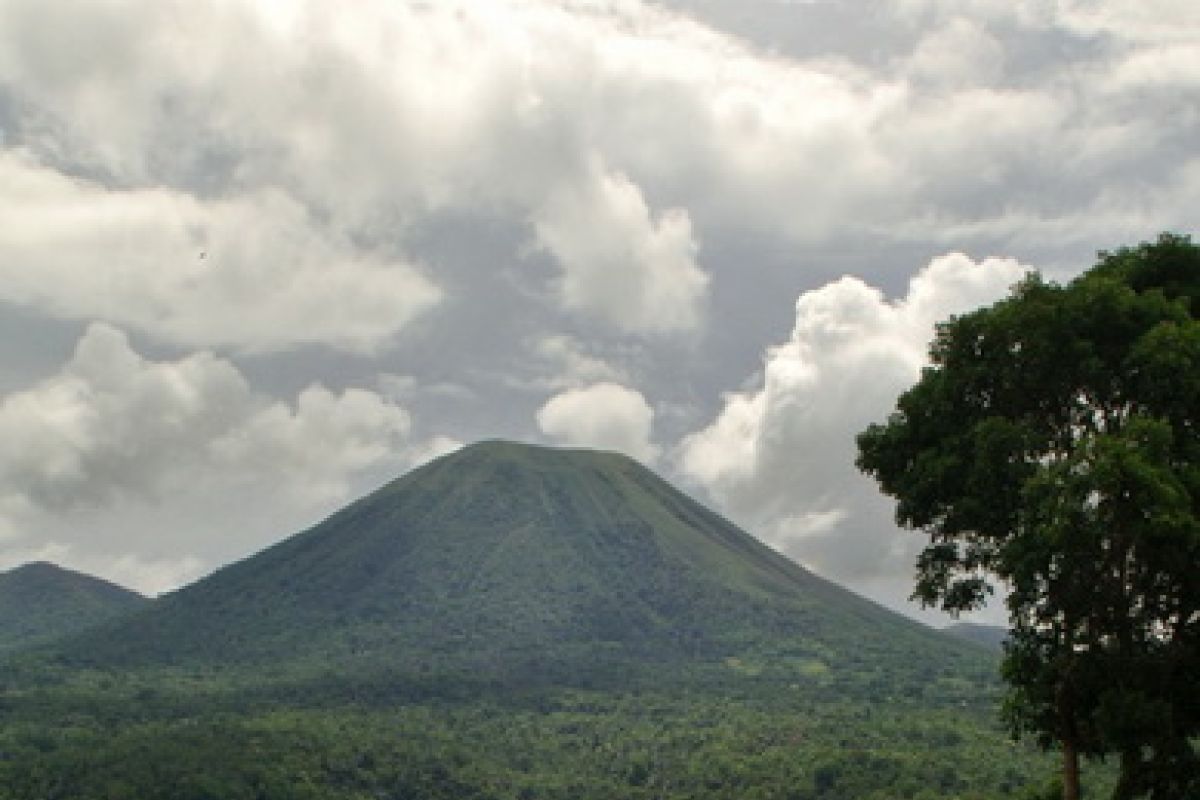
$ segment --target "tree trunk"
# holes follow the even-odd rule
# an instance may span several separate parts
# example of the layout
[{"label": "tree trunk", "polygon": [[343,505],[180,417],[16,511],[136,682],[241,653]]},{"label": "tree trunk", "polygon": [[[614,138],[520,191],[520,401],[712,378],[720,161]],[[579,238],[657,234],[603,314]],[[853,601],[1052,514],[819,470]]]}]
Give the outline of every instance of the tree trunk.
[{"label": "tree trunk", "polygon": [[1063,800],[1079,800],[1080,796],[1079,756],[1074,741],[1068,737],[1062,741],[1063,767]]},{"label": "tree trunk", "polygon": [[1113,800],[1132,800],[1136,795],[1136,782],[1135,778],[1140,766],[1140,754],[1136,750],[1126,749],[1121,752],[1119,779],[1112,796]]},{"label": "tree trunk", "polygon": [[1071,688],[1075,667],[1073,653],[1076,631],[1075,622],[1069,614],[1064,617],[1063,632],[1063,643],[1066,659],[1055,692],[1055,703],[1057,707],[1059,731],[1063,760],[1063,800],[1080,800],[1078,734]]}]

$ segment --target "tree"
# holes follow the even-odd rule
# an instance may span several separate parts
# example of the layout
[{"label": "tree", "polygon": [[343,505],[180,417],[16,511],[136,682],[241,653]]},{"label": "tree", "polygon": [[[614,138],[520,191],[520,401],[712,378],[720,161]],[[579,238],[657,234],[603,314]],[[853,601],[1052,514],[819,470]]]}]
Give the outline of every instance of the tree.
[{"label": "tree", "polygon": [[940,324],[930,350],[931,363],[885,423],[873,425],[858,436],[858,466],[897,500],[897,521],[930,537],[916,564],[915,599],[955,614],[982,606],[998,580],[1006,589],[1010,626],[1003,671],[1010,688],[1004,710],[1015,734],[1035,733],[1044,747],[1057,743],[1063,752],[1063,796],[1069,800],[1079,797],[1079,756],[1119,756],[1121,769],[1115,798],[1146,796],[1159,800],[1200,797],[1200,769],[1192,741],[1200,734],[1200,251],[1186,236],[1164,234],[1155,242],[1100,255],[1095,267],[1064,286],[1030,275],[999,303]]}]

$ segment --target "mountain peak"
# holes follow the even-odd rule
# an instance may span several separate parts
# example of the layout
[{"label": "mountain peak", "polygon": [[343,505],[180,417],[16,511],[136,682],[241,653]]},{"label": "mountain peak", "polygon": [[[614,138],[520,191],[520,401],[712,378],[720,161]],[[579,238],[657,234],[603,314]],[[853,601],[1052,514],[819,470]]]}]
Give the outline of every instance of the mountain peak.
[{"label": "mountain peak", "polygon": [[127,596],[142,597],[137,593],[106,580],[80,572],[62,567],[49,561],[39,560],[24,563],[5,572],[0,572],[0,582],[4,585],[15,585],[34,586],[75,590],[85,590]]},{"label": "mountain peak", "polygon": [[636,460],[620,452],[598,448],[580,447],[567,447],[537,444],[505,439],[484,439],[464,446],[442,458],[459,457],[465,459],[507,459],[543,468],[567,461],[601,461],[638,463]]},{"label": "mountain peak", "polygon": [[23,575],[43,575],[47,576],[54,575],[67,574],[71,571],[48,561],[40,560],[38,561],[32,561],[19,565],[0,575],[16,576]]},{"label": "mountain peak", "polygon": [[44,561],[34,561],[0,574],[0,652],[10,651],[81,631],[124,614],[148,601],[140,595],[110,582]]},{"label": "mountain peak", "polygon": [[932,648],[954,648],[945,638],[822,580],[697,503],[627,456],[602,451],[552,448],[491,439],[471,445],[426,464],[285,541],[165,598],[112,636],[89,638],[73,650],[77,658],[113,662],[265,662],[299,658],[324,664],[375,663],[406,674],[468,674],[503,679],[574,675],[667,664],[723,669],[728,659],[819,671],[835,662],[899,648],[922,660]]}]

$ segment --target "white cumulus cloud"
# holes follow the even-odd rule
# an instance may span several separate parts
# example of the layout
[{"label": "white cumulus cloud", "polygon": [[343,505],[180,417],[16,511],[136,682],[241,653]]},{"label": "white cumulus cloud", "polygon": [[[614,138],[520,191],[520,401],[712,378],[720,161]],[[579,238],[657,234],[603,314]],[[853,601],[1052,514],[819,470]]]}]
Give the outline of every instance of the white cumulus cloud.
[{"label": "white cumulus cloud", "polygon": [[[796,304],[796,321],[790,340],[767,351],[761,385],[728,395],[721,413],[705,428],[690,435],[680,444],[679,463],[683,473],[708,490],[721,506],[775,546],[829,576],[878,594],[874,580],[908,573],[917,537],[898,536],[891,520],[891,505],[855,467],[855,435],[869,424],[886,418],[898,395],[918,378],[937,321],[999,299],[1027,270],[1013,260],[991,259],[978,263],[959,253],[936,258],[910,281],[906,296],[892,302],[859,279],[847,277],[800,296]],[[900,605],[903,597],[888,596],[891,605]]]},{"label": "white cumulus cloud", "polygon": [[581,388],[567,390],[549,399],[537,412],[537,422],[542,433],[563,444],[572,446],[616,450],[647,463],[655,461],[659,454],[659,448],[650,441],[654,412],[640,392],[608,381]]},{"label": "white cumulus cloud", "polygon": [[[141,293],[110,291],[109,318],[189,344],[277,347],[299,335],[301,314],[215,314],[221,325],[202,325],[192,312],[221,298],[238,310],[259,304],[268,276],[279,279],[283,297],[295,283],[281,264],[334,298],[328,312],[304,293],[292,300],[313,315],[309,339],[360,349],[376,347],[439,297],[427,278],[395,256],[440,213],[467,211],[524,226],[557,267],[549,294],[564,308],[637,335],[692,332],[701,322],[719,266],[699,263],[700,246],[746,230],[809,245],[856,233],[904,239],[1006,238],[1034,229],[1041,241],[1076,243],[1087,220],[1086,235],[1146,236],[1190,221],[1171,199],[1145,210],[1172,180],[1195,185],[1194,47],[1200,19],[1190,5],[1170,0],[1091,2],[901,0],[878,8],[909,48],[881,69],[842,58],[788,58],[648,2],[565,3],[549,0],[426,3],[361,0],[348,9],[315,0],[222,2],[207,0],[167,7],[155,0],[84,4],[66,14],[40,0],[0,0],[0,90],[8,110],[6,140],[29,148],[48,170],[96,176],[90,192],[112,194],[100,207],[167,201],[188,227],[229,229],[225,267],[237,264],[246,284],[204,278],[180,264],[172,236],[138,229],[152,253],[117,275],[150,285],[153,312],[138,309]],[[79,296],[9,287],[7,298],[81,315]],[[111,260],[99,246],[75,266],[102,275]],[[44,236],[24,252],[29,263],[56,262]],[[1103,196],[1145,194],[1124,207]],[[1131,120],[1156,121],[1124,133]]]},{"label": "white cumulus cloud", "polygon": [[592,173],[581,186],[561,186],[533,216],[538,242],[556,257],[564,272],[559,287],[566,307],[597,315],[617,327],[639,332],[668,333],[697,328],[700,322],[709,279],[695,261],[699,247],[693,236],[691,220],[686,210],[673,207],[653,218],[639,188],[622,174]]},{"label": "white cumulus cloud", "polygon": [[573,337],[561,334],[545,334],[534,339],[529,346],[539,368],[544,371],[548,369],[553,373],[552,377],[542,379],[533,383],[556,391],[604,382],[621,384],[627,380],[623,370],[588,350],[586,344]]},{"label": "white cumulus cloud", "polygon": [[294,493],[318,504],[345,492],[347,476],[392,457],[406,441],[411,425],[408,412],[373,392],[350,388],[337,394],[316,383],[301,392],[292,404],[257,394],[234,364],[203,351],[174,361],[151,361],[136,353],[123,331],[97,322],[88,327],[69,362],[57,374],[28,389],[0,399],[0,434],[10,445],[0,459],[0,474],[6,492],[17,494],[35,506],[47,509],[105,505],[121,498],[159,499],[194,486],[197,480],[226,483],[279,481],[278,490]]},{"label": "white cumulus cloud", "polygon": [[288,195],[274,190],[262,190],[223,200],[207,201],[165,188],[114,190],[46,168],[25,151],[0,152],[0,296],[68,319],[103,319],[140,329],[167,341],[190,346],[229,346],[245,350],[278,349],[304,343],[318,343],[358,351],[376,350],[440,298],[440,291],[412,265],[357,250],[342,234],[324,228]]},{"label": "white cumulus cloud", "polygon": [[[314,383],[289,403],[257,393],[234,364],[204,351],[173,360],[149,360],[134,350],[123,331],[98,322],[87,329],[69,362],[56,374],[29,388],[0,398],[0,436],[8,443],[0,457],[0,508],[5,536],[3,555],[30,550],[29,534],[39,533],[40,547],[62,547],[79,566],[104,565],[109,576],[145,573],[138,585],[162,588],[167,576],[198,571],[199,552],[238,553],[291,530],[267,525],[292,525],[345,501],[358,478],[380,472],[389,477],[415,461],[451,449],[456,443],[443,437],[426,443],[412,441],[409,412],[372,391],[351,388],[336,392]],[[156,518],[166,529],[143,528],[143,549],[121,551],[103,531],[123,518]],[[125,548],[137,537],[127,531],[117,533]],[[182,555],[168,561],[156,548]]]}]

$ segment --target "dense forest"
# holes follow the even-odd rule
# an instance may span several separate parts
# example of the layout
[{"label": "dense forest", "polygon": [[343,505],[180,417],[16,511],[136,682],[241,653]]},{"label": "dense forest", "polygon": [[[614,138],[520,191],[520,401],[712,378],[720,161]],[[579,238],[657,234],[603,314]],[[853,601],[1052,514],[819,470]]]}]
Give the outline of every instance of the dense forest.
[{"label": "dense forest", "polygon": [[754,665],[731,663],[723,675],[664,681],[665,688],[627,691],[408,682],[393,675],[357,680],[335,672],[288,680],[176,672],[128,676],[98,672],[42,674],[35,682],[7,674],[0,730],[0,784],[8,798],[161,798],[165,800],[307,798],[768,798],[864,800],[1036,798],[1052,768],[1051,760],[1031,747],[1013,743],[996,719],[997,688],[931,670],[924,690],[880,684],[853,694],[833,676],[815,671],[806,682],[779,683],[754,674]]},{"label": "dense forest", "polygon": [[863,800],[1037,798],[1054,765],[1031,745],[1014,744],[996,712],[1001,693],[996,651],[914,623],[804,571],[624,456],[489,442],[466,448],[405,476],[295,537],[167,597],[137,607],[112,621],[16,652],[0,668],[0,783],[5,798],[254,798],[770,798]]}]

